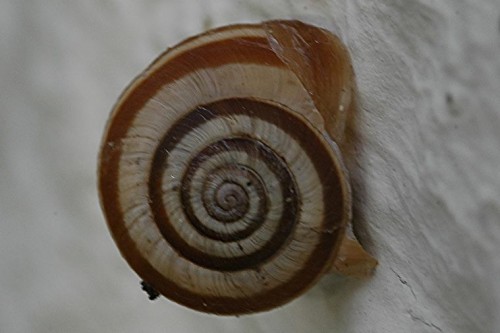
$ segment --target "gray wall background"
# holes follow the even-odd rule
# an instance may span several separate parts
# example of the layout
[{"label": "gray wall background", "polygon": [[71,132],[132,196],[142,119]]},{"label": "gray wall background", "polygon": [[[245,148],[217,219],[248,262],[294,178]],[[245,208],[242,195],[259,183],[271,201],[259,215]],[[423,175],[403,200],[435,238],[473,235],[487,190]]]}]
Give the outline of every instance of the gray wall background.
[{"label": "gray wall background", "polygon": [[[0,332],[317,332],[500,332],[500,289],[500,4],[498,0],[334,1],[311,0],[129,1],[13,1],[0,1]],[[164,49],[188,36],[219,25],[240,22],[256,22],[273,18],[295,18],[328,28],[341,36],[351,51],[359,89],[360,125],[363,132],[356,169],[351,171],[355,196],[355,228],[362,242],[381,262],[373,278],[364,282],[326,276],[317,287],[289,305],[267,313],[239,318],[222,318],[196,313],[163,299],[151,304],[140,290],[138,279],[120,256],[108,232],[99,207],[96,189],[96,160],[101,134],[109,112],[123,88]]]}]

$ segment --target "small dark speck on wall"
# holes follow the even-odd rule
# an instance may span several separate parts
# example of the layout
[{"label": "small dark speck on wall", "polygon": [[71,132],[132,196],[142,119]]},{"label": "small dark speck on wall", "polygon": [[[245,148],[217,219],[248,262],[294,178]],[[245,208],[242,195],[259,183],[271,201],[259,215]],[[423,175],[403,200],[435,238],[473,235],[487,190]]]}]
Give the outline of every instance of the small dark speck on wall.
[{"label": "small dark speck on wall", "polygon": [[450,93],[446,93],[446,101],[448,105],[451,105],[453,102],[453,97]]},{"label": "small dark speck on wall", "polygon": [[450,114],[456,117],[460,115],[460,111],[458,108],[454,98],[452,94],[450,93],[446,93],[445,97],[446,101],[446,105]]},{"label": "small dark speck on wall", "polygon": [[150,300],[154,300],[158,298],[160,294],[159,293],[159,292],[154,289],[150,284],[144,281],[141,282],[142,290],[145,291],[147,293]]}]

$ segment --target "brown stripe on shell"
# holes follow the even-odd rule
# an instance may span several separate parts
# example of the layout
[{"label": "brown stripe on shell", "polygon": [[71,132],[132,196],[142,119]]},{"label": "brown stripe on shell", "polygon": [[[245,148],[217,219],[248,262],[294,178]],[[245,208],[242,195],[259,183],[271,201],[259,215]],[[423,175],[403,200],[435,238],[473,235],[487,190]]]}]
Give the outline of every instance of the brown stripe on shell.
[{"label": "brown stripe on shell", "polygon": [[[265,163],[280,181],[282,189],[282,197],[292,199],[284,202],[283,212],[277,230],[270,239],[255,252],[232,258],[218,257],[207,254],[189,245],[175,230],[169,220],[162,198],[163,194],[162,189],[164,165],[168,163],[168,152],[174,150],[176,146],[189,131],[220,113],[218,105],[226,103],[222,101],[199,108],[174,125],[157,149],[152,166],[149,184],[150,206],[156,223],[165,240],[180,254],[188,260],[202,267],[223,271],[237,271],[245,269],[256,269],[272,258],[275,253],[285,244],[291,234],[299,216],[299,203],[295,182],[283,159],[279,157],[268,147],[260,142],[245,138],[228,138],[210,145],[217,151],[217,147],[221,147],[225,144],[229,151],[239,150],[253,154]],[[189,202],[190,185],[195,167],[188,170],[182,181],[181,201],[185,212],[191,223],[195,225],[195,229],[203,228],[201,223],[195,215]],[[263,223],[266,216],[262,214],[261,221],[256,221],[246,230],[241,234],[226,235],[226,241],[242,240],[242,236],[249,236]],[[252,108],[262,107],[262,103],[254,104],[255,102],[248,103],[236,101],[242,108],[236,109],[230,114],[245,114],[244,104]],[[201,158],[211,158],[202,152]],[[225,235],[213,235],[219,239]],[[194,161],[195,165],[199,163],[195,157]],[[224,116],[230,116],[225,111]],[[278,115],[274,111],[275,118]]]},{"label": "brown stripe on shell", "polygon": [[[342,186],[338,173],[333,171],[332,166],[338,161],[332,161],[331,148],[318,138],[319,133],[306,124],[304,120],[289,112],[270,104],[248,99],[228,99],[202,106],[190,113],[186,117],[175,124],[159,146],[155,155],[150,178],[150,198],[151,206],[157,225],[165,238],[179,253],[191,261],[203,267],[225,271],[235,271],[245,269],[256,269],[272,257],[280,247],[284,246],[300,213],[294,206],[301,204],[294,200],[285,203],[284,214],[280,223],[279,232],[273,236],[271,240],[258,251],[250,255],[234,258],[225,258],[209,256],[189,246],[175,231],[170,224],[161,199],[162,174],[164,167],[164,163],[168,163],[168,152],[173,150],[177,144],[189,131],[214,118],[235,115],[246,115],[262,119],[279,127],[298,142],[304,151],[312,161],[325,189],[324,200],[328,203],[325,208],[324,234],[322,241],[305,267],[309,267],[306,276],[302,277],[306,281],[314,277],[321,272],[326,262],[331,261],[332,253],[336,250],[335,242],[341,234],[343,224],[342,220],[344,211],[342,195]],[[252,152],[257,155],[264,154],[258,158],[270,158],[272,162],[267,165],[283,179],[285,185],[290,189],[283,193],[283,198],[287,198],[294,190],[292,178],[288,178],[281,167],[277,168],[273,163],[280,163],[278,159],[272,156],[273,152],[266,152],[265,143],[253,143],[250,139],[234,138],[225,141],[231,151],[239,145],[242,150]],[[210,156],[200,155],[201,160]],[[190,193],[187,187],[182,193]],[[212,304],[207,299],[206,304]]]},{"label": "brown stripe on shell", "polygon": [[149,74],[148,80],[144,81],[126,96],[126,101],[119,105],[119,108],[114,115],[107,131],[106,142],[118,142],[125,134],[135,117],[137,112],[158,92],[160,88],[197,70],[216,67],[232,63],[263,64],[268,66],[287,67],[283,63],[270,48],[266,38],[258,37],[246,37],[242,36],[234,39],[217,41],[185,52],[172,59],[154,72]]},{"label": "brown stripe on shell", "polygon": [[[123,213],[118,200],[118,177],[121,152],[121,143],[138,110],[165,85],[198,69],[216,67],[224,64],[241,62],[271,65],[279,67],[286,67],[273,51],[264,37],[251,37],[237,36],[232,39],[219,40],[199,46],[179,54],[160,66],[151,66],[147,72],[148,78],[138,78],[120,99],[109,121],[100,156],[99,183],[101,204],[106,216],[109,228],[122,254],[134,270],[153,287],[171,299],[199,311],[223,314],[240,314],[267,310],[285,303],[307,289],[329,268],[329,264],[339,246],[338,240],[342,234],[348,217],[348,210],[343,196],[347,191],[348,184],[333,174],[342,173],[342,168],[336,158],[331,158],[329,171],[326,163],[319,166],[322,172],[319,177],[325,186],[323,195],[327,211],[327,225],[321,233],[321,242],[312,254],[307,264],[285,284],[268,291],[264,294],[257,294],[243,300],[230,297],[203,297],[178,286],[173,282],[164,277],[146,260],[141,255],[123,223]],[[258,28],[258,25],[238,25],[211,31],[203,36],[227,30],[245,28]],[[304,150],[310,149],[315,152],[317,142],[302,142]],[[179,45],[189,44],[195,37]],[[159,60],[169,54],[168,50]],[[199,54],[204,54],[201,62]]]}]

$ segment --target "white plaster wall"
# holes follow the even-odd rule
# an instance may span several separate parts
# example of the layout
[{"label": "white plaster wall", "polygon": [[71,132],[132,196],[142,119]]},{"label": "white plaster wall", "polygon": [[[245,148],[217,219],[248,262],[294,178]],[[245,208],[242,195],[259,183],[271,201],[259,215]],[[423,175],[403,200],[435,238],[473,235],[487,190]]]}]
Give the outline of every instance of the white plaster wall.
[{"label": "white plaster wall", "polygon": [[[349,332],[500,332],[500,4],[499,0],[331,1],[322,0],[118,1],[13,1],[0,1],[0,332],[9,332]],[[356,167],[352,175],[355,194],[355,228],[365,246],[381,261],[374,277],[366,282],[328,277],[307,294],[279,310],[240,318],[222,318],[196,313],[163,299],[151,303],[140,290],[138,279],[120,256],[106,228],[97,200],[95,168],[99,142],[108,113],[123,88],[162,50],[188,36],[214,26],[238,22],[255,22],[273,18],[296,18],[337,31],[351,50],[359,91],[361,136]]]}]

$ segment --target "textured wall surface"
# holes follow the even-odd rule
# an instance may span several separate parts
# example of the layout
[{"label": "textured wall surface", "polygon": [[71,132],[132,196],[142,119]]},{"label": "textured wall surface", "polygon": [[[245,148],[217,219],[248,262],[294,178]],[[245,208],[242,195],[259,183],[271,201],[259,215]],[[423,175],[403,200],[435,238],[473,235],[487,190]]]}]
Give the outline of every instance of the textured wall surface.
[{"label": "textured wall surface", "polygon": [[[337,1],[256,1],[91,1],[1,1],[0,11],[0,331],[9,332],[297,332],[500,332],[500,290],[500,5],[499,0]],[[96,159],[102,130],[113,103],[130,80],[168,46],[208,28],[236,22],[256,22],[273,18],[295,18],[333,30],[345,41],[351,53],[358,85],[360,139],[356,164],[352,171],[355,200],[355,229],[365,247],[381,261],[374,277],[365,281],[326,277],[312,291],[286,306],[268,313],[237,318],[223,318],[195,313],[163,299],[151,304],[140,290],[138,279],[120,256],[108,232],[99,207],[96,189]]]}]

